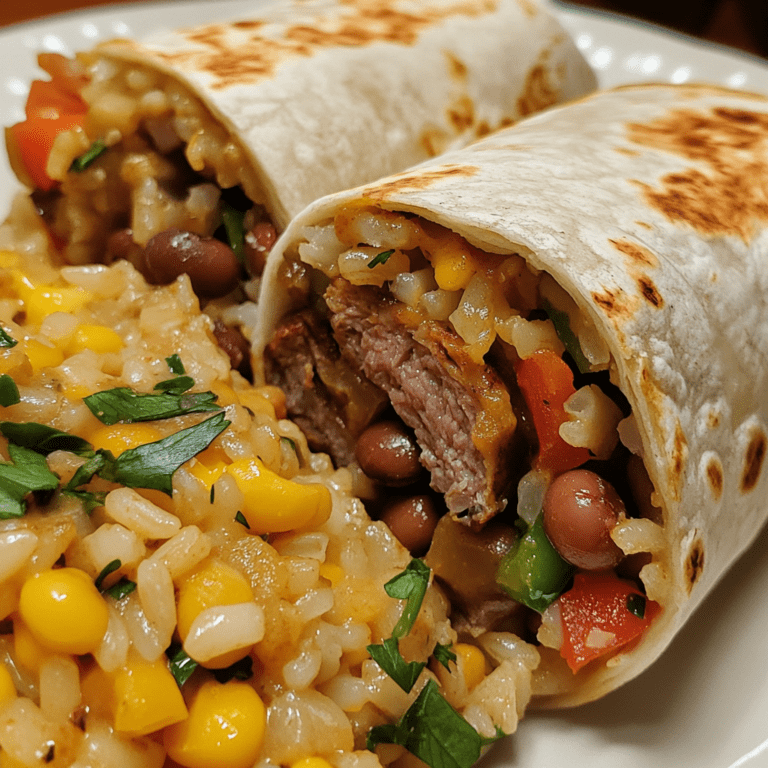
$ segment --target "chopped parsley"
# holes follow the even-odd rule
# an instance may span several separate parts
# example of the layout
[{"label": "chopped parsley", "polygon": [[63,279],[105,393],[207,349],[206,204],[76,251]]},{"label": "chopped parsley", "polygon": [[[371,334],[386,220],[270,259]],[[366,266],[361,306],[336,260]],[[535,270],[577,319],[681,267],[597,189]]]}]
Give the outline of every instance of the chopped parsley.
[{"label": "chopped parsley", "polygon": [[401,638],[408,634],[415,621],[428,587],[429,582],[430,570],[421,560],[413,558],[404,571],[394,577],[383,586],[389,597],[406,601],[403,612],[392,633],[392,637]]},{"label": "chopped parsley", "polygon": [[11,376],[7,374],[2,374],[0,377],[0,405],[7,407],[16,404],[20,402],[20,396],[18,388],[15,382]]},{"label": "chopped parsley", "polygon": [[456,654],[452,651],[450,646],[437,643],[433,651],[433,657],[443,666],[450,671],[450,662],[456,662],[457,658]]},{"label": "chopped parsley", "polygon": [[367,265],[368,269],[372,269],[381,264],[385,264],[390,257],[395,253],[394,249],[382,252],[376,255]]},{"label": "chopped parsley", "polygon": [[172,495],[172,475],[184,463],[208,447],[213,440],[232,423],[225,419],[222,412],[198,424],[156,441],[127,450],[111,462],[107,461],[99,473],[105,479],[120,483],[129,487],[150,488]]},{"label": "chopped parsley", "polygon": [[31,493],[39,491],[53,491],[59,487],[59,477],[50,470],[44,456],[29,448],[9,442],[8,449],[11,461],[0,463],[0,519],[6,519],[22,517],[26,511],[25,497]]},{"label": "chopped parsley", "polygon": [[47,455],[58,449],[79,455],[86,455],[92,452],[92,447],[89,442],[79,437],[43,424],[35,422],[13,422],[5,421],[0,423],[0,433],[12,443],[32,450],[43,455]]},{"label": "chopped parsley", "polygon": [[247,520],[243,514],[242,511],[238,511],[235,517],[235,521],[244,526],[245,528],[250,529],[250,526]]},{"label": "chopped parsley", "polygon": [[103,582],[105,578],[116,571],[121,567],[122,563],[121,559],[114,559],[107,564],[101,571],[95,580],[94,583],[96,587],[99,591],[102,591]]},{"label": "chopped parsley", "polygon": [[92,143],[88,150],[73,161],[69,170],[76,172],[82,172],[107,150],[107,147],[103,140],[98,139]]},{"label": "chopped parsley", "polygon": [[198,666],[199,663],[190,658],[181,645],[172,645],[166,652],[169,662],[169,669],[178,685],[180,689],[189,679]]},{"label": "chopped parsley", "polygon": [[215,679],[219,682],[223,684],[233,679],[242,681],[250,679],[253,675],[253,659],[247,655],[228,667],[221,669],[215,669],[211,670]]},{"label": "chopped parsley", "polygon": [[148,421],[170,418],[186,414],[218,411],[222,408],[215,403],[217,397],[213,392],[190,393],[186,391],[194,382],[187,377],[182,376],[156,385],[156,389],[166,387],[168,391],[161,391],[156,394],[148,393],[138,393],[127,387],[120,387],[95,393],[82,399],[94,415],[104,424],[111,425],[121,422],[128,423]]},{"label": "chopped parsley", "polygon": [[13,338],[5,329],[0,326],[0,348],[11,348],[17,345],[18,341]]},{"label": "chopped parsley", "polygon": [[181,359],[178,354],[173,354],[165,359],[170,371],[176,375],[181,375],[186,373],[185,368]]},{"label": "chopped parsley", "polygon": [[426,662],[406,662],[399,651],[397,637],[386,638],[381,645],[368,645],[367,649],[373,659],[406,693],[410,692],[422,671],[426,666]]},{"label": "chopped parsley", "polygon": [[401,745],[432,768],[470,768],[479,759],[484,741],[477,732],[442,696],[435,681],[430,678],[413,703],[397,723],[374,727],[369,733],[367,739],[367,748],[373,750],[381,742]]}]

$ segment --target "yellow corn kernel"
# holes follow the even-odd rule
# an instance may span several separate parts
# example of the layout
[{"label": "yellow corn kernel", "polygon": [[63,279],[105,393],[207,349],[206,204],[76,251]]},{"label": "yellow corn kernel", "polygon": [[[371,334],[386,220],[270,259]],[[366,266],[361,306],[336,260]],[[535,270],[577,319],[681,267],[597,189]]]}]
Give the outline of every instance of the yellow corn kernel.
[{"label": "yellow corn kernel", "polygon": [[449,240],[430,251],[429,255],[434,271],[435,279],[439,288],[449,291],[464,289],[478,268],[465,245],[453,240]]},{"label": "yellow corn kernel", "polygon": [[290,766],[290,768],[333,768],[329,762],[323,758],[318,756],[313,756],[311,757],[307,757],[297,761]]},{"label": "yellow corn kernel", "polygon": [[[223,562],[212,560],[179,581],[177,597],[177,629],[182,641],[186,639],[193,622],[201,612],[210,608],[254,601],[253,592],[249,583],[242,573]],[[205,666],[209,668],[224,668],[245,657],[251,649],[247,647],[225,653],[206,662]]]},{"label": "yellow corn kernel", "polygon": [[327,520],[331,511],[331,496],[327,488],[319,483],[302,484],[281,477],[267,468],[257,457],[238,460],[229,465],[226,470],[234,479],[244,498],[244,507],[242,511],[248,522],[251,532],[257,534],[286,532],[311,525],[317,527]]},{"label": "yellow corn kernel", "polygon": [[322,563],[319,568],[319,575],[327,580],[331,583],[332,587],[341,582],[345,574],[344,569],[334,563]]},{"label": "yellow corn kernel", "polygon": [[217,395],[217,405],[224,407],[234,404],[238,404],[239,402],[238,396],[230,385],[220,381],[213,381],[209,388],[210,391]]},{"label": "yellow corn kernel", "polygon": [[91,293],[82,288],[74,286],[54,286],[43,284],[36,285],[25,275],[19,270],[15,269],[11,271],[16,292],[24,303],[27,323],[38,326],[46,316],[58,311],[73,313],[79,312],[92,297]]},{"label": "yellow corn kernel", "polygon": [[202,685],[193,698],[187,719],[166,729],[164,733],[164,744],[169,757],[177,763],[188,768],[218,768],[223,765],[229,768],[249,768],[256,763],[262,746],[266,724],[266,708],[256,692],[248,683],[234,681],[222,684],[211,680]]},{"label": "yellow corn kernel", "polygon": [[13,631],[14,650],[16,661],[23,667],[29,671],[35,673],[39,672],[40,667],[45,660],[51,655],[51,651],[44,647],[36,638],[21,618],[17,617],[13,620],[14,633]]},{"label": "yellow corn kernel", "polygon": [[64,361],[64,354],[60,349],[52,345],[47,345],[36,339],[28,338],[22,342],[23,349],[33,369],[35,374],[45,368],[50,368],[59,366]]},{"label": "yellow corn kernel", "polygon": [[28,579],[22,587],[19,603],[19,613],[35,638],[44,646],[54,651],[80,655],[94,651],[100,643],[106,631],[108,622],[108,611],[106,603],[88,575],[79,569],[66,567],[39,572]]},{"label": "yellow corn kernel", "polygon": [[89,440],[95,449],[102,449],[109,450],[116,457],[125,451],[161,439],[162,435],[155,427],[144,423],[129,423],[98,427],[91,435]]},{"label": "yellow corn kernel", "polygon": [[240,404],[247,408],[254,413],[263,414],[273,419],[277,418],[274,404],[267,398],[262,395],[259,391],[251,389],[244,389],[237,392]]},{"label": "yellow corn kernel", "polygon": [[67,351],[74,354],[87,350],[91,350],[96,353],[115,353],[120,351],[124,345],[122,338],[113,330],[105,326],[93,324],[79,324],[67,345]]},{"label": "yellow corn kernel", "polygon": [[210,446],[194,457],[188,466],[190,473],[202,482],[209,490],[217,480],[221,477],[230,461],[225,451],[217,446]]},{"label": "yellow corn kernel", "polygon": [[485,676],[485,658],[481,650],[475,646],[465,643],[456,643],[452,649],[457,657],[457,663],[463,674],[467,689],[470,690],[483,680]]},{"label": "yellow corn kernel", "polygon": [[0,268],[11,269],[18,266],[20,258],[18,254],[12,251],[4,250],[0,250]]},{"label": "yellow corn kernel", "polygon": [[116,730],[134,736],[146,735],[183,720],[187,717],[188,712],[179,688],[162,657],[154,662],[149,662],[136,655],[131,657],[125,667],[118,670],[113,676],[114,726]]},{"label": "yellow corn kernel", "polygon": [[270,401],[274,408],[277,419],[284,419],[287,415],[286,393],[277,386],[265,385],[258,388],[257,392],[266,399]]},{"label": "yellow corn kernel", "polygon": [[17,697],[17,692],[12,677],[5,663],[0,662],[0,708]]}]

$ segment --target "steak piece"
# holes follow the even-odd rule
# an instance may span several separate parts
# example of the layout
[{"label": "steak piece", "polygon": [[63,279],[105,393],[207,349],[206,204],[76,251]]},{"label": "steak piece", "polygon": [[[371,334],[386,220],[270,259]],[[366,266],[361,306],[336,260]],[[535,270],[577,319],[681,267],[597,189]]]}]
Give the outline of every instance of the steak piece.
[{"label": "steak piece", "polygon": [[369,286],[355,286],[338,277],[329,286],[324,297],[331,312],[330,320],[341,354],[387,395],[397,414],[414,432],[421,451],[421,462],[431,472],[431,486],[444,495],[448,509],[454,515],[465,515],[472,524],[481,524],[507,506],[509,484],[519,476],[517,456],[520,446],[515,434],[517,422],[505,384],[491,367],[473,362],[466,352],[463,341],[448,325],[429,320],[409,327],[406,312],[385,290]]},{"label": "steak piece", "polygon": [[354,448],[357,437],[386,405],[386,396],[343,359],[326,323],[310,310],[305,310],[287,318],[276,332],[265,351],[264,366],[266,382],[281,388],[286,393],[286,405],[289,416],[303,430],[312,451],[329,453],[337,467],[345,466],[354,461]]}]

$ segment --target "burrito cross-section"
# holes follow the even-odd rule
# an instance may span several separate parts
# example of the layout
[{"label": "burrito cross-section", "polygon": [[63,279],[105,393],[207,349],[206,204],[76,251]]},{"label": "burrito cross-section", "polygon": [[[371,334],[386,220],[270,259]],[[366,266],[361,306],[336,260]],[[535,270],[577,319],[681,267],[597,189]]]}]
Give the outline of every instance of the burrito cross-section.
[{"label": "burrito cross-section", "polygon": [[754,539],[765,520],[768,322],[764,181],[768,160],[768,100],[709,86],[648,85],[616,89],[560,107],[395,176],[314,203],[292,223],[270,256],[263,279],[256,349],[260,376],[285,390],[289,409],[316,448],[357,469],[360,496],[429,563],[451,601],[453,623],[469,635],[508,630],[537,645],[541,661],[534,675],[534,700],[547,705],[569,705],[597,698],[638,674],[658,656],[729,565]]}]

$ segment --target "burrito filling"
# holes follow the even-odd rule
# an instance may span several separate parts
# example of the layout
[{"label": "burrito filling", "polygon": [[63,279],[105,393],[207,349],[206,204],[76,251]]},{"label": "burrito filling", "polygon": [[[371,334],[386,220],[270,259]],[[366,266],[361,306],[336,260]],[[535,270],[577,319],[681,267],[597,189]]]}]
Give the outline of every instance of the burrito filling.
[{"label": "burrito filling", "polygon": [[198,296],[205,301],[223,297],[261,273],[265,257],[276,238],[275,228],[263,206],[260,184],[240,145],[215,119],[199,99],[172,78],[133,63],[124,63],[81,53],[75,61],[51,53],[39,55],[39,63],[52,79],[33,81],[26,106],[26,120],[5,130],[8,153],[15,174],[33,189],[33,197],[57,250],[69,265],[128,259],[152,284],[170,284],[179,274],[188,273]]},{"label": "burrito filling", "polygon": [[568,686],[564,659],[573,674],[597,659],[605,661],[636,644],[659,611],[664,596],[659,559],[662,516],[640,453],[640,444],[629,403],[611,380],[612,356],[589,319],[549,275],[529,267],[522,253],[497,254],[480,250],[454,232],[418,217],[357,205],[342,210],[333,221],[306,229],[294,253],[287,253],[280,281],[296,303],[265,348],[265,380],[285,390],[289,414],[301,424],[314,448],[357,471],[359,493],[373,515],[383,519],[411,552],[424,557],[451,598],[454,624],[469,636],[503,628],[540,644],[544,660],[538,693],[544,695]]}]

